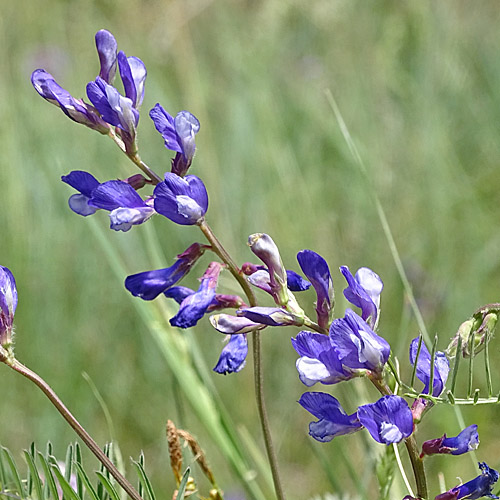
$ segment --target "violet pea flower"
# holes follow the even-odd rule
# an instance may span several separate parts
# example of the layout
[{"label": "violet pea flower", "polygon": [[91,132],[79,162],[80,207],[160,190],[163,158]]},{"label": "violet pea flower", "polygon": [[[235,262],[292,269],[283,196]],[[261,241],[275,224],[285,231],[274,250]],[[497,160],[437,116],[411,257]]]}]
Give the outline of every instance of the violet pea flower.
[{"label": "violet pea flower", "polygon": [[109,211],[110,223],[110,228],[116,231],[121,231],[125,232],[131,229],[132,225],[136,225],[141,224],[148,220],[155,212],[153,208],[147,204],[133,188],[130,184],[119,180],[112,180],[101,184],[94,189],[88,204],[93,207],[103,209]]},{"label": "violet pea flower", "polygon": [[131,154],[136,152],[135,137],[136,139],[136,130],[139,120],[139,112],[135,108],[132,99],[123,96],[111,85],[98,76],[95,81],[87,84],[87,96],[95,107],[100,113],[103,120],[113,126],[117,127],[121,130],[121,134],[127,153]]},{"label": "violet pea flower", "polygon": [[378,442],[383,444],[387,444],[397,443],[411,435],[413,431],[413,418],[412,413],[408,405],[404,399],[395,395],[387,395],[378,400],[376,403],[364,405],[359,407],[357,413],[359,420],[363,426],[367,428],[373,438]]},{"label": "violet pea flower", "polygon": [[478,448],[479,442],[479,438],[477,430],[477,425],[470,425],[459,433],[457,437],[447,437],[445,433],[442,437],[431,440],[425,441],[422,446],[421,459],[424,455],[441,454],[445,454],[460,455]]},{"label": "violet pea flower", "polygon": [[123,84],[125,92],[125,96],[131,100],[134,108],[139,109],[143,102],[145,87],[145,81],[147,74],[146,68],[142,60],[136,57],[127,57],[123,51],[120,51],[117,56],[120,74]]},{"label": "violet pea flower", "polygon": [[[249,274],[247,280],[253,285],[263,290],[272,295],[272,289],[271,289],[269,272],[262,266],[254,266],[261,268],[256,269],[253,273]],[[287,288],[293,292],[305,291],[311,287],[311,283],[295,272],[290,270],[286,270],[287,280]]]},{"label": "violet pea flower", "polygon": [[162,136],[165,142],[165,147],[178,153],[172,163],[172,173],[184,177],[188,170],[192,162],[196,148],[195,143],[195,136],[198,132],[200,128],[200,124],[196,117],[187,111],[180,111],[174,119],[158,102],[150,111],[150,116],[157,130]]},{"label": "violet pea flower", "polygon": [[263,307],[257,306],[255,307],[249,307],[240,309],[236,312],[238,316],[244,317],[257,323],[261,323],[270,326],[284,326],[293,325],[300,326],[304,323],[303,318],[300,318],[291,313],[280,308],[272,307]]},{"label": "violet pea flower", "polygon": [[322,334],[314,333],[306,331],[302,331],[297,334],[296,338],[291,339],[293,347],[300,356],[296,363],[296,367],[301,381],[304,385],[310,387],[318,382],[325,384],[333,384],[353,378],[362,374],[361,370],[357,372],[349,369],[345,369],[337,353],[330,342],[330,338]]},{"label": "violet pea flower", "polygon": [[328,265],[324,259],[318,254],[310,250],[302,250],[297,255],[297,259],[303,272],[314,288],[317,296],[316,306],[317,318],[319,326],[323,328],[328,328],[333,311],[334,303],[334,293],[333,284]]},{"label": "violet pea flower", "polygon": [[182,225],[194,225],[204,216],[208,208],[208,195],[202,180],[192,174],[183,178],[175,174],[167,172],[164,177],[164,181],[160,182],[154,189],[154,206],[156,211],[176,223]]},{"label": "violet pea flower", "polygon": [[12,332],[14,316],[18,301],[18,297],[15,279],[11,271],[6,267],[0,265],[0,346],[7,347],[12,343]]},{"label": "violet pea flower", "polygon": [[481,474],[471,481],[455,487],[450,490],[435,497],[435,500],[457,500],[461,499],[476,500],[485,497],[496,499],[500,498],[493,494],[492,491],[494,484],[499,480],[499,474],[495,469],[491,468],[484,462],[479,462],[479,467],[481,471]]},{"label": "violet pea flower", "polygon": [[248,342],[245,334],[237,334],[231,336],[230,340],[222,350],[218,361],[216,365],[213,369],[216,373],[227,375],[225,374],[238,372],[245,366],[246,358],[248,351]]},{"label": "violet pea flower", "polygon": [[348,415],[341,406],[338,400],[329,394],[318,392],[309,392],[302,395],[298,402],[303,407],[318,419],[318,421],[309,423],[309,434],[318,441],[323,442],[330,442],[334,437],[353,433],[361,429],[362,425],[359,420],[357,414]]},{"label": "violet pea flower", "polygon": [[372,371],[380,374],[389,357],[390,351],[390,346],[386,340],[376,334],[364,320],[351,310],[347,309],[344,318],[335,319],[332,323],[330,329],[330,341],[345,369],[356,370],[363,369]]},{"label": "violet pea flower", "polygon": [[207,269],[201,279],[201,284],[198,290],[193,294],[186,296],[180,305],[178,313],[170,320],[170,325],[185,329],[194,326],[203,316],[207,311],[214,299],[216,294],[215,290],[217,285],[220,272],[223,265],[217,262],[212,262]]},{"label": "violet pea flower", "polygon": [[51,74],[42,69],[37,69],[32,73],[31,80],[32,84],[35,89],[44,99],[60,108],[71,120],[84,125],[103,134],[108,134],[110,129],[109,125],[101,118],[97,109],[86,103],[81,99],[76,99],[66,90],[57,83]]},{"label": "violet pea flower", "polygon": [[359,269],[354,277],[347,266],[341,266],[340,269],[348,283],[348,287],[344,291],[344,295],[349,302],[360,308],[362,312],[361,316],[374,330],[378,323],[380,307],[380,295],[383,289],[383,282],[377,274],[368,268],[364,267]]},{"label": "violet pea flower", "polygon": [[[449,373],[449,362],[446,356],[443,352],[439,351],[435,353],[433,377],[433,383],[432,396],[437,397],[443,392]],[[429,394],[430,376],[431,368],[431,356],[423,341],[422,342],[417,364],[416,372],[417,378],[425,384],[422,393]],[[410,346],[410,363],[414,365],[419,343],[419,336],[418,338],[413,339]]]},{"label": "violet pea flower", "polygon": [[88,204],[92,195],[93,190],[100,185],[96,178],[89,173],[84,171],[72,171],[67,175],[61,177],[61,180],[69,185],[78,191],[78,194],[74,194],[69,198],[68,203],[71,210],[79,215],[86,216],[94,214],[98,209]]},{"label": "violet pea flower", "polygon": [[204,253],[207,246],[198,243],[194,243],[185,250],[185,251],[178,255],[175,263],[171,266],[167,268],[143,272],[128,276],[125,281],[125,287],[133,295],[141,298],[144,300],[152,300],[170,288],[187,275],[198,260]]},{"label": "violet pea flower", "polygon": [[238,334],[247,333],[252,331],[264,329],[267,325],[254,322],[246,318],[221,313],[221,314],[212,315],[209,319],[214,329],[222,333],[231,335]]},{"label": "violet pea flower", "polygon": [[95,42],[100,62],[100,71],[99,75],[103,80],[109,84],[113,83],[116,74],[117,62],[117,43],[113,35],[108,30],[99,30],[95,36]]}]

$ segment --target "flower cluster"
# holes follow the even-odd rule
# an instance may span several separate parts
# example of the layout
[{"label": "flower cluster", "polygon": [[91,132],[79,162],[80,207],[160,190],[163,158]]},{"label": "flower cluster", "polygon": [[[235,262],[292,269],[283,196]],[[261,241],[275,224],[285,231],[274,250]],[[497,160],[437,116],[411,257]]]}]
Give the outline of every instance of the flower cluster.
[{"label": "flower cluster", "polygon": [[[343,292],[345,298],[357,311],[347,307],[342,317],[334,317],[335,295],[329,266],[323,257],[308,248],[297,253],[297,261],[304,276],[285,268],[277,245],[268,234],[258,233],[249,236],[248,245],[261,264],[247,262],[237,268],[208,227],[204,218],[208,208],[208,195],[203,181],[195,175],[188,175],[196,150],[195,137],[201,128],[198,119],[188,111],[180,111],[174,118],[158,102],[148,113],[164,141],[165,147],[175,153],[170,170],[160,177],[142,162],[138,153],[137,132],[147,73],[144,63],[138,57],[129,57],[117,49],[117,42],[111,33],[103,29],[94,36],[101,68],[97,77],[86,85],[87,101],[74,97],[59,85],[51,75],[42,69],[35,70],[31,78],[34,88],[44,99],[57,106],[72,120],[110,137],[147,177],[137,174],[125,179],[112,179],[101,183],[89,172],[73,171],[62,177],[62,181],[77,191],[68,200],[70,210],[86,218],[100,210],[109,212],[111,230],[125,232],[158,214],[181,226],[198,225],[211,244],[192,243],[169,267],[135,273],[125,278],[125,287],[133,296],[149,301],[162,296],[179,304],[177,312],[169,321],[172,326],[185,329],[195,326],[206,314],[211,313],[210,322],[216,330],[226,335],[227,341],[214,368],[220,374],[236,373],[244,367],[248,350],[247,334],[270,327],[293,326],[303,329],[290,340],[299,357],[295,364],[301,381],[307,388],[317,384],[332,385],[361,377],[369,379],[382,395],[377,401],[361,405],[350,415],[334,396],[321,392],[305,392],[297,402],[317,419],[309,424],[309,435],[321,442],[327,442],[338,436],[366,429],[375,441],[384,445],[394,444],[413,437],[415,427],[444,391],[450,369],[447,354],[439,351],[430,353],[420,337],[412,339],[408,357],[416,376],[423,384],[422,392],[414,394],[412,407],[386,381],[391,352],[390,344],[378,333],[383,282],[375,272],[364,266],[353,275],[347,266],[341,266],[340,271],[348,284]],[[424,441],[420,455],[412,456],[412,463],[432,454],[460,455],[477,448],[479,439],[476,425],[470,425],[454,437],[444,436]],[[11,343],[13,318],[17,303],[17,293],[14,278],[8,269],[0,266],[0,344],[4,347]],[[498,472],[480,462],[481,476],[438,496],[436,500],[489,497],[498,498],[491,493],[493,484],[498,480]],[[477,329],[476,349],[483,347],[499,316],[490,314],[463,329],[460,337]],[[179,284],[191,271],[207,251],[213,251],[223,263],[211,260],[199,279],[199,287],[195,290]],[[248,304],[238,295],[218,293],[219,276],[227,268],[242,285]],[[313,287],[316,297],[314,318],[309,317],[294,295]],[[251,286],[267,293],[271,306],[257,305]],[[114,86],[117,72],[120,76],[124,95]],[[154,186],[148,195],[140,195],[139,190]],[[457,351],[458,339],[449,348],[448,353]],[[217,311],[235,309],[233,315]]]}]

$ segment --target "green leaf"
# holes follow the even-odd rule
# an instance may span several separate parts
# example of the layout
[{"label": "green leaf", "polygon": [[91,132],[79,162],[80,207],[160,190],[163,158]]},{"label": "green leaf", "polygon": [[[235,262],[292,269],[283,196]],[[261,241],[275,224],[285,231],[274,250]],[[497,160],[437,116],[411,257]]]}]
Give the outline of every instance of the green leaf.
[{"label": "green leaf", "polygon": [[92,498],[92,500],[99,500],[99,498],[89,479],[80,462],[75,462],[74,464],[78,478],[83,486],[85,486],[85,489]]},{"label": "green leaf", "polygon": [[[144,459],[142,452],[139,461],[131,460],[136,469],[139,479],[139,483],[145,489],[150,500],[155,500],[156,498],[150,481],[146,474],[143,463]],[[143,496],[143,492],[139,492],[141,496]],[[142,457],[142,463],[140,462]]]},{"label": "green leaf", "polygon": [[176,500],[182,500],[184,499],[185,491],[189,477],[191,470],[190,472],[190,467],[188,467],[183,475],[183,476],[179,485],[177,496]]},{"label": "green leaf", "polygon": [[116,490],[113,486],[110,481],[106,476],[106,475],[99,471],[96,471],[96,475],[98,476],[99,480],[106,490],[112,500],[120,500],[118,494]]},{"label": "green leaf", "polygon": [[30,451],[24,449],[24,457],[27,463],[29,471],[30,476],[30,480],[29,482],[30,486],[29,490],[29,494],[32,495],[33,490],[33,486],[36,493],[36,498],[41,500],[43,497],[43,485],[37,469],[35,463],[35,454],[36,452],[33,443]]},{"label": "green leaf", "polygon": [[65,470],[64,474],[65,480],[69,482],[71,478],[72,471],[73,457],[73,445],[69,443],[67,450],[65,460]]},{"label": "green leaf", "polygon": [[2,446],[2,451],[4,455],[6,461],[12,475],[12,479],[15,485],[17,492],[23,500],[26,498],[26,494],[25,489],[23,485],[14,460],[10,451],[6,448]]},{"label": "green leaf", "polygon": [[392,446],[386,446],[384,451],[380,457],[376,467],[376,473],[379,486],[380,496],[380,500],[389,500],[390,489],[394,479],[396,467],[396,459],[394,450]]},{"label": "green leaf", "polygon": [[62,490],[64,495],[63,500],[82,500],[76,493],[72,488],[67,480],[60,470],[58,466],[52,466],[52,470],[57,478]]},{"label": "green leaf", "polygon": [[[55,481],[50,468],[47,460],[41,452],[37,452],[38,458],[42,466],[44,471],[45,479],[44,498],[48,498],[50,494],[54,500],[59,498]],[[47,446],[47,450],[50,451],[52,450],[52,447]]]},{"label": "green leaf", "polygon": [[[82,460],[81,449],[78,443],[79,442],[75,442],[74,448],[75,450],[75,459],[74,466],[80,465],[81,466],[82,464]],[[80,476],[80,475],[77,474],[77,489],[79,496],[83,498],[83,482]]]}]

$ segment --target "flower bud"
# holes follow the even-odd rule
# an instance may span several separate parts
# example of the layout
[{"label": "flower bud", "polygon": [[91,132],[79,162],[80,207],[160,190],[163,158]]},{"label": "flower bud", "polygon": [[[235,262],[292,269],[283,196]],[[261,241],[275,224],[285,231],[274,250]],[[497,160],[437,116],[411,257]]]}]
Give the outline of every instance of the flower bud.
[{"label": "flower bud", "polygon": [[8,348],[12,342],[12,333],[13,321],[18,299],[16,285],[14,277],[8,268],[0,266],[0,345],[4,347]]},{"label": "flower bud", "polygon": [[264,233],[256,233],[249,236],[248,240],[248,244],[255,255],[264,262],[268,269],[269,274],[269,278],[272,294],[275,301],[278,305],[286,306],[289,300],[289,296],[287,286],[287,274],[282,262],[278,248],[270,236]]},{"label": "flower bud", "polygon": [[459,339],[461,340],[461,350],[463,357],[470,357],[471,353],[471,340],[472,342],[472,349],[473,355],[476,355],[484,349],[486,343],[490,341],[495,330],[500,312],[500,304],[489,304],[479,309],[467,320],[461,324],[455,336],[449,345],[446,352],[448,357],[452,358],[456,356]]}]

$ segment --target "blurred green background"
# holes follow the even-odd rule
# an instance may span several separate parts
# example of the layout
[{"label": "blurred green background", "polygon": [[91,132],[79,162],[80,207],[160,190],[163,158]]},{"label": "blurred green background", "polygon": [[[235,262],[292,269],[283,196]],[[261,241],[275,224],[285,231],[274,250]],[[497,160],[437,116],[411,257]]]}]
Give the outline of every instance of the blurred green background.
[{"label": "blurred green background", "polygon": [[[66,207],[71,190],[59,177],[75,169],[91,171],[100,181],[135,174],[133,164],[106,138],[72,122],[37,95],[30,84],[30,72],[42,66],[76,97],[83,97],[86,85],[99,71],[93,36],[101,27],[111,31],[126,54],[140,57],[149,69],[139,131],[142,158],[160,174],[168,169],[171,156],[146,113],[158,101],[172,113],[188,108],[202,123],[192,172],[204,179],[211,199],[207,219],[238,263],[253,259],[245,241],[252,232],[268,232],[280,247],[286,267],[299,271],[294,255],[303,248],[313,248],[329,261],[337,291],[337,315],[344,315],[343,280],[337,270],[340,265],[372,267],[385,281],[380,329],[408,374],[407,345],[418,331],[369,192],[379,195],[429,332],[440,336],[439,347],[444,349],[460,323],[482,304],[500,301],[499,169],[500,165],[500,10],[496,1],[449,1],[269,0],[265,1],[163,0],[55,0],[40,2],[3,2],[0,23],[0,263],[13,271],[19,290],[16,352],[20,360],[45,377],[100,444],[111,438],[104,414],[82,373],[87,372],[106,401],[124,457],[145,451],[147,466],[157,490],[167,499],[174,488],[163,431],[167,417],[197,435],[224,491],[242,491],[241,485],[206,429],[203,419],[193,413],[166,360],[123,284],[117,263],[123,263],[128,274],[171,264],[173,256],[203,237],[193,227],[179,227],[160,217],[125,234],[110,231],[104,212],[84,220]],[[292,500],[336,491],[327,474],[335,475],[346,493],[370,485],[372,454],[380,453],[381,445],[371,446],[363,433],[319,445],[306,435],[310,416],[295,403],[306,387],[299,382],[294,365],[296,357],[289,340],[296,330],[267,330],[263,336],[267,400],[286,491]],[[0,442],[18,454],[34,440],[40,448],[50,439],[60,455],[75,436],[35,387],[1,366]],[[241,433],[247,432],[262,446],[253,395],[251,363],[239,374],[225,377],[205,373],[207,386],[215,387]],[[498,407],[464,408],[465,423],[478,423],[482,443],[477,457],[498,468]],[[223,341],[204,318],[197,328],[177,334],[192,349],[198,349],[209,369],[216,363]],[[429,478],[436,494],[439,471],[444,471],[448,487],[478,475],[469,457],[433,457]],[[420,441],[460,431],[452,409],[439,406],[429,416],[416,438]],[[365,181],[347,147],[326,96],[327,89],[333,94],[368,169],[371,183]],[[355,410],[357,381],[325,389],[339,398],[349,413]],[[495,388],[500,391],[500,349],[495,340],[491,347]],[[357,482],[349,478],[345,454],[351,454],[359,476]],[[314,292],[306,292],[300,298],[312,315]],[[204,263],[185,282],[194,286]],[[174,306],[159,298],[150,308]],[[221,286],[237,291],[228,276]],[[369,388],[364,403],[377,397]],[[484,391],[481,374],[476,383]],[[318,452],[328,465],[322,468]]]}]

